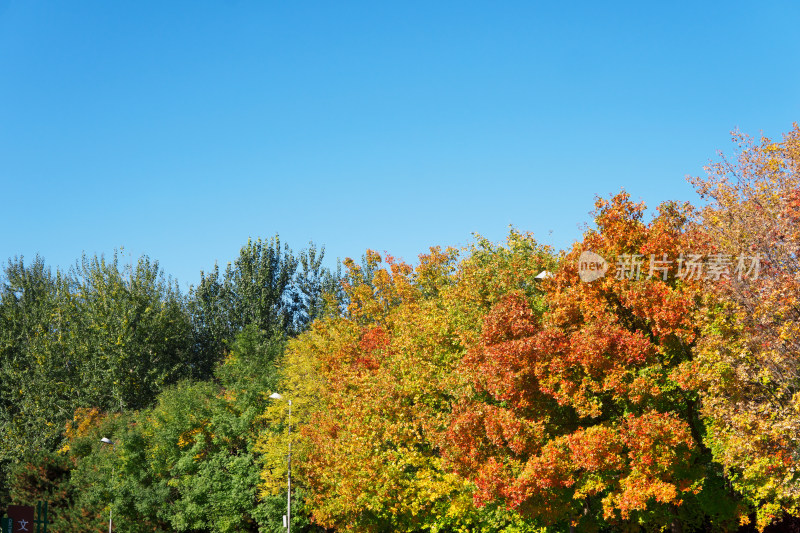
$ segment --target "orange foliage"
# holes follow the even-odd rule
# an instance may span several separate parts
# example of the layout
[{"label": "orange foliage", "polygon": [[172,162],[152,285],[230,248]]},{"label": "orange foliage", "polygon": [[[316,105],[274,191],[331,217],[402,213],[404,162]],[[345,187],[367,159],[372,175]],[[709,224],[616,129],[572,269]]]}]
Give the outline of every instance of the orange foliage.
[{"label": "orange foliage", "polygon": [[484,317],[481,337],[464,358],[460,370],[471,379],[475,391],[463,397],[452,415],[447,456],[458,471],[477,483],[476,499],[483,504],[499,498],[528,514],[554,522],[572,516],[588,528],[596,517],[587,516],[583,509],[599,503],[606,521],[626,521],[659,505],[680,505],[687,492],[694,493],[702,483],[704,472],[695,459],[704,451],[695,436],[699,422],[688,404],[693,401],[678,388],[672,375],[680,362],[688,359],[697,332],[692,320],[695,305],[693,295],[672,277],[634,280],[615,278],[613,269],[607,277],[586,284],[578,280],[576,265],[581,251],[589,249],[609,259],[620,254],[674,254],[682,248],[688,208],[665,204],[651,224],[642,223],[643,205],[632,203],[624,192],[608,200],[598,199],[597,231],[592,231],[567,255],[555,277],[543,283],[548,310],[542,315],[534,311],[524,296],[510,291]]}]

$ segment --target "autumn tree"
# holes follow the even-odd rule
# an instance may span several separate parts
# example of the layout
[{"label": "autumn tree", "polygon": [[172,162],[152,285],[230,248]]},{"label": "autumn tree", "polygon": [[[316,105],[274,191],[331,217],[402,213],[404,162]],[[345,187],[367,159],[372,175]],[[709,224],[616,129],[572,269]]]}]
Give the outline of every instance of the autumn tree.
[{"label": "autumn tree", "polygon": [[[624,192],[608,200],[598,199],[594,229],[564,257],[553,278],[542,280],[542,293],[513,287],[503,293],[483,319],[480,334],[460,363],[459,369],[472,383],[456,407],[450,423],[448,457],[459,473],[476,483],[478,502],[502,501],[524,515],[583,531],[612,526],[617,530],[670,527],[673,531],[702,526],[728,527],[735,516],[734,502],[728,499],[703,441],[704,428],[698,416],[698,398],[693,390],[682,387],[682,363],[691,359],[698,332],[692,320],[696,302],[692,291],[685,290],[675,271],[649,271],[649,261],[680,256],[686,231],[688,207],[665,203],[651,223],[643,222],[644,205],[633,203]],[[584,283],[578,276],[579,257],[587,250],[611,261],[606,276]]]},{"label": "autumn tree", "polygon": [[723,156],[706,168],[707,176],[690,179],[706,203],[697,218],[697,246],[725,268],[718,282],[702,284],[706,313],[697,358],[690,367],[702,394],[702,411],[709,425],[709,444],[716,460],[725,466],[729,481],[758,511],[758,524],[761,528],[786,513],[800,515],[800,318],[800,168],[800,128],[796,125],[779,142],[763,137],[757,140],[736,132],[733,136],[738,148],[731,158]]},{"label": "autumn tree", "polygon": [[[483,305],[506,286],[529,284],[551,258],[527,236],[512,233],[508,248],[494,247],[483,239],[474,247],[483,264],[463,272],[455,250],[434,248],[420,257],[417,268],[370,251],[363,265],[347,260],[348,274],[345,279],[348,306],[344,314],[327,316],[290,344],[286,361],[295,368],[288,376],[287,384],[295,383],[295,401],[307,396],[315,399],[296,409],[302,436],[297,442],[302,454],[297,464],[311,492],[310,508],[316,521],[329,527],[365,531],[533,531],[535,527],[501,505],[474,506],[474,484],[447,467],[442,450],[453,404],[465,382],[456,371],[466,348],[464,343],[477,336]],[[298,380],[297,371],[306,374]]]}]

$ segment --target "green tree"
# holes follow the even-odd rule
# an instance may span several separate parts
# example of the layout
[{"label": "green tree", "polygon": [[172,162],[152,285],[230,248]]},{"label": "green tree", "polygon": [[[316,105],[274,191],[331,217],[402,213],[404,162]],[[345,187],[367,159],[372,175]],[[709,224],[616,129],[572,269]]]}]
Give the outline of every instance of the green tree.
[{"label": "green tree", "polygon": [[86,258],[68,274],[51,272],[40,258],[28,265],[21,259],[8,262],[0,294],[0,428],[4,436],[0,446],[0,457],[5,469],[36,451],[54,451],[60,444],[64,425],[79,407],[97,407],[105,411],[136,409],[149,405],[163,387],[193,373],[197,365],[193,358],[190,318],[183,298],[175,285],[166,281],[157,264],[143,257],[134,265],[120,266],[116,253],[109,262],[102,257]]},{"label": "green tree", "polygon": [[136,418],[136,424],[120,437],[118,465],[116,479],[115,512],[120,516],[119,531],[137,531],[138,524],[165,524],[173,531],[214,531],[234,533],[264,531],[281,522],[277,501],[260,499],[258,491],[261,470],[260,455],[254,447],[269,393],[277,382],[277,361],[283,349],[282,337],[271,337],[250,324],[237,335],[230,352],[216,370],[214,381],[183,382],[162,392],[154,408],[141,411]]},{"label": "green tree", "polygon": [[22,257],[9,261],[4,273],[0,296],[0,430],[3,436],[0,446],[0,462],[4,478],[9,465],[17,462],[31,450],[52,450],[57,445],[64,421],[70,417],[79,388],[77,381],[79,371],[75,360],[61,342],[72,326],[71,310],[74,306],[70,283],[61,273],[53,274],[37,256],[32,263],[26,264]]},{"label": "green tree", "polygon": [[[9,478],[9,486],[12,503],[32,506],[36,501],[48,501],[48,531],[55,533],[93,533],[105,529],[108,523],[110,507],[116,496],[117,488],[113,482],[119,448],[102,443],[100,438],[120,435],[133,419],[129,414],[119,414],[105,415],[95,408],[89,409],[79,408],[66,426],[64,445],[57,451],[39,450],[32,452],[22,460],[12,466]],[[160,531],[150,526],[136,531]]]},{"label": "green tree", "polygon": [[102,257],[84,258],[74,272],[77,283],[76,327],[72,329],[68,342],[83,365],[80,372],[83,406],[94,406],[106,410],[138,409],[148,406],[163,387],[184,377],[191,377],[204,363],[193,360],[191,324],[184,300],[175,284],[166,280],[157,263],[142,256],[135,265],[120,266],[115,253],[109,262]]},{"label": "green tree", "polygon": [[201,283],[192,289],[192,310],[198,341],[210,342],[210,350],[221,350],[225,344],[231,343],[238,332],[251,323],[259,330],[274,333],[290,334],[294,329],[295,315],[299,308],[299,297],[293,284],[298,262],[287,245],[281,246],[280,239],[276,236],[266,241],[261,239],[249,240],[241,249],[238,258],[221,274],[217,265],[209,275],[201,271]]},{"label": "green tree", "polygon": [[323,265],[324,249],[310,243],[308,248],[295,255],[287,245],[282,245],[277,235],[269,240],[249,240],[241,249],[238,257],[222,271],[217,264],[210,273],[201,272],[200,283],[191,289],[190,303],[197,359],[205,363],[205,377],[211,376],[215,363],[222,359],[239,332],[249,325],[272,336],[290,337],[303,330],[327,308],[339,306],[343,297],[339,270],[332,271]]},{"label": "green tree", "polygon": [[300,305],[299,312],[294,320],[294,328],[296,332],[305,331],[314,320],[323,316],[329,310],[333,312],[337,310],[346,297],[341,284],[342,277],[338,260],[336,270],[332,271],[322,265],[325,254],[325,248],[318,249],[314,243],[309,243],[308,249],[301,252],[298,258],[298,269],[295,283],[300,299]]}]

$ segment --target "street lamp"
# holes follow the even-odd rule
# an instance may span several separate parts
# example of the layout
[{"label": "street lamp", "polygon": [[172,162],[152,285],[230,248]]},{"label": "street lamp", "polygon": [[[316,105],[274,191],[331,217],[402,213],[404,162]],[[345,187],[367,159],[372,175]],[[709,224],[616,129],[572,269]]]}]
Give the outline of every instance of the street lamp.
[{"label": "street lamp", "polygon": [[[104,444],[111,445],[113,450],[115,451],[115,442],[106,437],[100,438],[100,442]],[[113,526],[112,518],[112,514],[113,508],[111,503],[109,509],[109,533],[112,533],[112,524]],[[112,479],[113,481],[115,470],[115,466],[116,465],[112,464]]]},{"label": "street lamp", "polygon": [[[291,533],[291,408],[292,404],[291,400],[288,400],[288,406],[289,410],[288,417],[288,447],[287,470],[287,508],[286,523],[287,533]],[[283,396],[276,392],[270,395],[270,399],[282,400]]]}]

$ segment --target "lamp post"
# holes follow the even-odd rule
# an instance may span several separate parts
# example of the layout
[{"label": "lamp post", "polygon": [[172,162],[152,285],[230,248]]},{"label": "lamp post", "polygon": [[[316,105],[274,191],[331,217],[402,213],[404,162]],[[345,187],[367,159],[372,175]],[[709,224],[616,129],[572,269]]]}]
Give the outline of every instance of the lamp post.
[{"label": "lamp post", "polygon": [[[100,442],[112,446],[112,450],[116,451],[115,450],[115,442],[106,437],[100,438]],[[109,510],[109,533],[112,533],[112,526],[113,524],[112,519],[113,506],[110,503]],[[115,472],[115,465],[112,464],[112,480]]]},{"label": "lamp post", "polygon": [[[286,523],[287,533],[291,533],[291,408],[292,404],[291,400],[288,400],[288,426],[287,430],[288,436],[287,476],[287,513],[286,517],[287,519]],[[270,398],[279,400],[284,399],[282,395],[276,392],[270,395]]]}]

